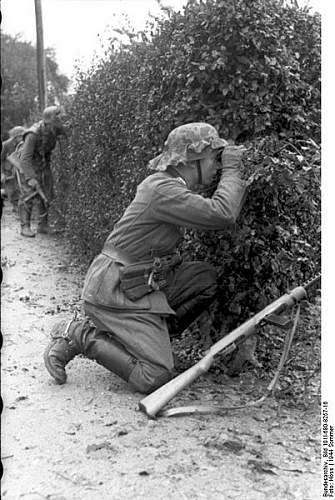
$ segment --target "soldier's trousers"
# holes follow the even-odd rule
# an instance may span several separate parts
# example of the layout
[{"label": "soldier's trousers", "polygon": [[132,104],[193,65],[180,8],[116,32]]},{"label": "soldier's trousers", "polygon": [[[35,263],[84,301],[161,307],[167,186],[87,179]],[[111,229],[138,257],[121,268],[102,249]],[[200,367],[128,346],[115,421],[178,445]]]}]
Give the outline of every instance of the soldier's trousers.
[{"label": "soldier's trousers", "polygon": [[16,179],[14,178],[5,181],[5,185],[4,186],[6,195],[12,204],[15,209],[18,205],[18,202],[20,194]]},{"label": "soldier's trousers", "polygon": [[[33,207],[34,203],[36,204],[39,216],[39,225],[46,225],[48,220],[48,210],[41,197],[37,194],[31,197],[30,196],[35,193],[35,190],[28,185],[23,173],[19,173],[19,188],[20,194],[18,203],[21,226],[30,226]],[[53,180],[50,168],[46,168],[43,172],[35,176],[40,185],[42,190],[49,202],[53,199]]]},{"label": "soldier's trousers", "polygon": [[[87,357],[92,358],[111,371],[116,373],[131,384],[137,390],[144,393],[149,393],[165,383],[173,377],[174,373],[173,357],[170,342],[169,327],[173,334],[180,333],[198,317],[209,305],[215,297],[217,285],[215,269],[207,263],[201,262],[183,263],[177,268],[166,292],[169,304],[176,312],[176,317],[172,319],[151,313],[137,313],[133,311],[121,312],[99,307],[85,302],[84,307],[86,315],[92,320],[94,326],[89,327],[87,321],[81,322],[85,331],[78,343],[83,345],[83,337],[85,339],[82,351]],[[80,335],[80,325],[78,324],[76,336]]]}]

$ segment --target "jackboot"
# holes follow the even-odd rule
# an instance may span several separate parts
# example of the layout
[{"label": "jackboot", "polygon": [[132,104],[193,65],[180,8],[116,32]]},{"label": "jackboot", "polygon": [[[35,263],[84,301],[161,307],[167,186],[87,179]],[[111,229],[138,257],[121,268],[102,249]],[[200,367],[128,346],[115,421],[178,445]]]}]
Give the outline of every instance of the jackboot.
[{"label": "jackboot", "polygon": [[20,234],[25,237],[34,237],[36,236],[34,232],[31,230],[30,225],[22,225],[21,228],[21,232]]},{"label": "jackboot", "polygon": [[65,384],[67,377],[65,370],[65,367],[69,361],[73,359],[75,356],[81,352],[80,346],[76,340],[74,332],[76,321],[69,321],[63,320],[56,323],[52,328],[50,334],[51,340],[44,352],[44,362],[48,371],[58,384]]},{"label": "jackboot", "polygon": [[136,363],[136,359],[131,356],[121,345],[106,332],[98,331],[92,321],[88,319],[81,321],[73,320],[69,322],[63,321],[58,322],[53,328],[51,332],[51,340],[44,353],[44,359],[45,365],[49,373],[55,380],[59,384],[64,384],[67,378],[65,367],[76,355],[82,354],[88,358],[96,361],[110,371],[116,374],[127,381]]},{"label": "jackboot", "polygon": [[20,203],[19,201],[18,207],[19,215],[21,226],[21,235],[27,237],[35,237],[35,233],[32,231],[30,226],[31,216],[32,207],[22,202]]},{"label": "jackboot", "polygon": [[49,232],[48,223],[48,214],[41,215],[37,226],[37,233],[43,234],[47,234]]},{"label": "jackboot", "polygon": [[14,214],[18,215],[19,213],[18,208],[18,204],[17,200],[13,201],[12,202],[12,210]]}]

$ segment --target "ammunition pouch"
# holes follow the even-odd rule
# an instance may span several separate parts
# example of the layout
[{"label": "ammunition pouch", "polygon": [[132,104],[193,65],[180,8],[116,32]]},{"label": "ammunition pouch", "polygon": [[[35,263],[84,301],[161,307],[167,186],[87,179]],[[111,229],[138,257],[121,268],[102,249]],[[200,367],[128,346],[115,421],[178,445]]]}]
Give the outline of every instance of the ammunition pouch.
[{"label": "ammunition pouch", "polygon": [[130,300],[135,301],[152,292],[155,291],[164,289],[168,284],[168,275],[182,260],[179,254],[175,253],[166,256],[153,258],[153,260],[140,262],[126,265],[120,269],[120,279],[121,283],[120,287],[123,292]]}]

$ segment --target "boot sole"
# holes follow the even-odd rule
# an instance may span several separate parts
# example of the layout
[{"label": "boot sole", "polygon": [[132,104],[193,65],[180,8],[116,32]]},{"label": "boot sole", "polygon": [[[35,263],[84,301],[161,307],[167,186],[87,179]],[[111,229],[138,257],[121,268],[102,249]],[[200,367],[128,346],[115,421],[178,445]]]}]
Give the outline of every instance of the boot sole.
[{"label": "boot sole", "polygon": [[50,349],[51,348],[47,347],[44,352],[44,353],[43,357],[45,366],[47,370],[51,376],[56,382],[59,385],[64,385],[67,379],[66,373],[64,378],[59,378],[57,374],[56,375],[53,367],[50,363],[49,358],[49,353]]}]

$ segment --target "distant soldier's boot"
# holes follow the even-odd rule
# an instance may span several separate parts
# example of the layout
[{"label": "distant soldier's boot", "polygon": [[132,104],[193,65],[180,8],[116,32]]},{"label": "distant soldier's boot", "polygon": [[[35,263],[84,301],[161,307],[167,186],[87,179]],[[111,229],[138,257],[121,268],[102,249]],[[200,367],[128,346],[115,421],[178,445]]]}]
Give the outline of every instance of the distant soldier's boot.
[{"label": "distant soldier's boot", "polygon": [[30,224],[31,216],[31,208],[23,203],[19,203],[18,206],[20,220],[21,226],[21,235],[27,237],[35,237],[35,233],[31,230]]},{"label": "distant soldier's boot", "polygon": [[18,201],[16,200],[12,200],[12,210],[14,214],[18,214],[19,213],[18,208]]},{"label": "distant soldier's boot", "polygon": [[31,229],[29,225],[25,225],[21,226],[21,235],[27,237],[35,237],[35,234]]},{"label": "distant soldier's boot", "polygon": [[48,223],[48,214],[41,215],[37,226],[37,233],[43,234],[47,234],[49,232]]},{"label": "distant soldier's boot", "polygon": [[44,353],[44,363],[49,373],[55,380],[59,384],[64,384],[67,378],[65,367],[76,355],[82,354],[90,359],[95,359],[98,363],[127,381],[136,363],[136,359],[131,356],[124,348],[107,333],[98,331],[91,320],[86,319],[82,321],[73,320],[69,322],[63,321],[58,322],[53,328],[51,332],[51,340]]},{"label": "distant soldier's boot", "polygon": [[18,190],[14,187],[14,189],[11,195],[10,200],[12,204],[12,209],[15,214],[18,214],[19,212],[18,210],[19,194]]}]

